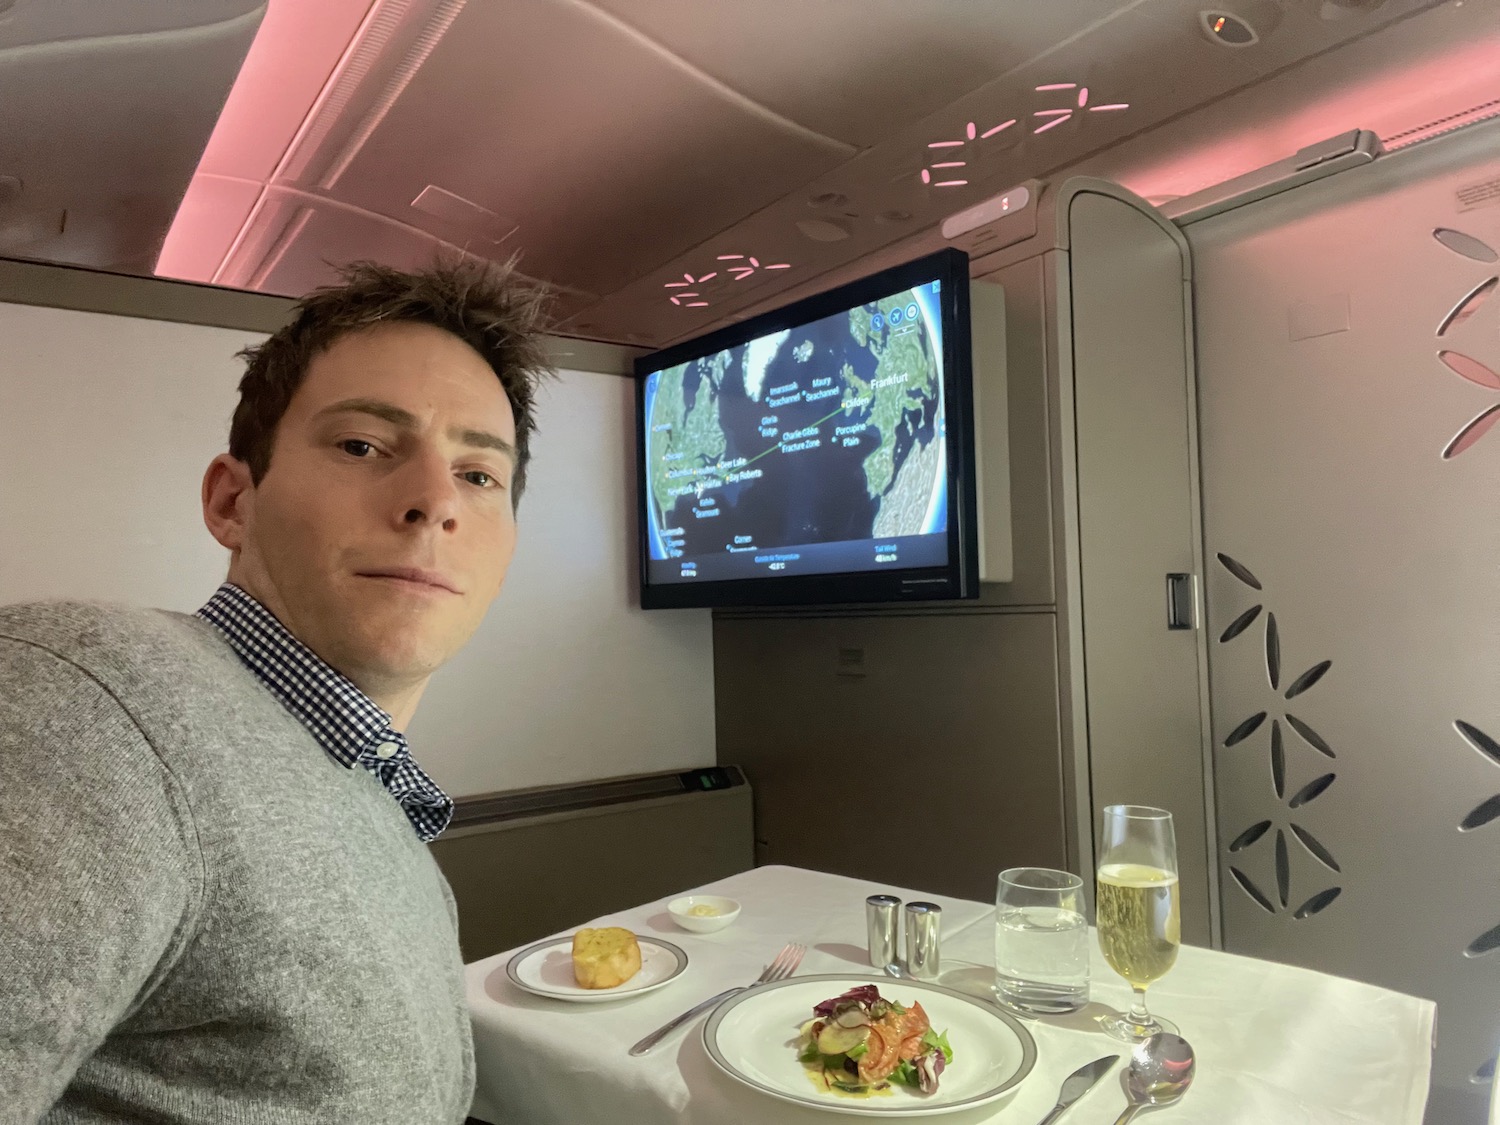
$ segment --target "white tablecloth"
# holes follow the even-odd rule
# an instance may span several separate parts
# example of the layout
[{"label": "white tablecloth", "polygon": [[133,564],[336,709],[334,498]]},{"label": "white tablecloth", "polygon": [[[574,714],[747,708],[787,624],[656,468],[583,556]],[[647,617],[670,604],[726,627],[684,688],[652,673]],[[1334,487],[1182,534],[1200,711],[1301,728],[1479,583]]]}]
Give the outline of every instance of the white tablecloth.
[{"label": "white tablecloth", "polygon": [[[701,1019],[639,1059],[626,1052],[639,1038],[696,1002],[733,985],[750,982],[785,943],[798,940],[810,948],[799,973],[870,973],[864,945],[864,897],[879,891],[943,905],[942,984],[982,994],[993,979],[993,907],[787,867],[763,867],[690,892],[726,895],[742,902],[742,914],[730,928],[709,936],[685,933],[672,924],[663,900],[588,923],[625,926],[644,936],[658,935],[686,949],[691,965],[677,982],[638,998],[603,1004],[571,1004],[531,996],[513,987],[503,972],[509,952],[473,963],[466,969],[477,1062],[477,1095],[471,1115],[493,1123],[651,1125],[726,1122],[829,1125],[828,1115],[792,1106],[743,1087],[717,1069],[701,1045]],[[1435,1008],[1431,1002],[1341,978],[1195,947],[1183,947],[1174,970],[1148,992],[1152,1010],[1176,1022],[1198,1055],[1197,1077],[1185,1100],[1171,1111],[1171,1125],[1420,1125],[1427,1095]],[[943,1118],[954,1125],[996,1122],[1033,1125],[1053,1106],[1062,1079],[1089,1059],[1128,1050],[1093,1027],[1092,1014],[1129,1005],[1129,989],[1094,950],[1090,1008],[1065,1018],[1027,1022],[1039,1046],[1036,1068],[1012,1099]],[[1111,1125],[1125,1103],[1117,1069],[1068,1112],[1065,1125]]]}]

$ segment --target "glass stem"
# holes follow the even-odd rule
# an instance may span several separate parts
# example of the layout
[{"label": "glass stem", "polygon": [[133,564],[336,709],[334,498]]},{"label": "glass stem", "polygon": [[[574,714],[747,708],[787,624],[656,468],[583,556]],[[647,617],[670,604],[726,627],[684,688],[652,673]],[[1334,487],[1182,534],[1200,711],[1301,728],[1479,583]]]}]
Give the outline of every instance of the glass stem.
[{"label": "glass stem", "polygon": [[1132,1005],[1127,1018],[1135,1025],[1149,1027],[1155,1022],[1147,1008],[1145,1000],[1146,991],[1144,987],[1132,986],[1133,990]]}]

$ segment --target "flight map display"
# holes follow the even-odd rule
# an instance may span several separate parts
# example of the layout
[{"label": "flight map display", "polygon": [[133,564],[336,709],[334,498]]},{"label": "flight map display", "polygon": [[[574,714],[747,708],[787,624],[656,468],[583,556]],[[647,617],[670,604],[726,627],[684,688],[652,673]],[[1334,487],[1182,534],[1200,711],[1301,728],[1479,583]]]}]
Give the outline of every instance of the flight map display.
[{"label": "flight map display", "polygon": [[946,435],[939,282],[933,281],[786,331],[780,331],[646,376],[644,394],[646,485],[650,495],[648,582],[666,583],[947,565],[948,560]]}]

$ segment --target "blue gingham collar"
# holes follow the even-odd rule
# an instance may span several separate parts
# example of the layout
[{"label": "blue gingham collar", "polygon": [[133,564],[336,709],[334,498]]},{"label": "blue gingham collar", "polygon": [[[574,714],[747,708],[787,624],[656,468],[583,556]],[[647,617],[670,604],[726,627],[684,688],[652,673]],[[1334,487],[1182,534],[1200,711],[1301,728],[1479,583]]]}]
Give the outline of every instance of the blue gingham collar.
[{"label": "blue gingham collar", "polygon": [[374,774],[402,807],[422,841],[431,841],[447,827],[453,813],[453,802],[413,760],[405,735],[390,728],[391,717],[361,690],[290,633],[264,605],[236,585],[224,583],[197,614],[218,629],[242,661],[290,713],[301,722],[333,760],[348,769],[358,764]]}]

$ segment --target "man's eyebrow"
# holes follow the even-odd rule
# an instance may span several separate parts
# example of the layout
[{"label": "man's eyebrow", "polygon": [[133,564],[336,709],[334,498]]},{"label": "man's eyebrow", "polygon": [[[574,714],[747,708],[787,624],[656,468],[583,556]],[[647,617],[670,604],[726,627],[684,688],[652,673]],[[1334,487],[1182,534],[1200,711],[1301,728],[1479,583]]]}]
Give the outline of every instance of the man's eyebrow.
[{"label": "man's eyebrow", "polygon": [[512,443],[494,434],[483,431],[467,429],[451,429],[449,433],[450,438],[468,447],[493,449],[513,459],[515,458],[515,449]]},{"label": "man's eyebrow", "polygon": [[398,407],[380,400],[365,398],[355,398],[339,401],[319,411],[317,417],[349,412],[353,412],[369,414],[403,428],[411,429],[416,427],[418,421],[414,415]]}]

